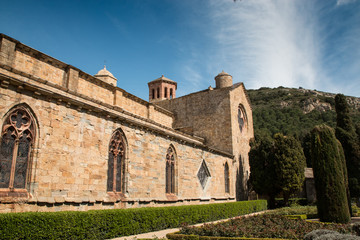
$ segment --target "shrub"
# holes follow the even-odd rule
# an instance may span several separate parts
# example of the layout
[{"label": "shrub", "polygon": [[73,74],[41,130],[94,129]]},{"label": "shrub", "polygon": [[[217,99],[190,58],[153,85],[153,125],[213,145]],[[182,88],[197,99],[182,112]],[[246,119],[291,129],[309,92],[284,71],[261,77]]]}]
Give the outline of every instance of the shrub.
[{"label": "shrub", "polygon": [[339,232],[323,229],[317,229],[319,230],[315,230],[305,235],[304,240],[359,240],[360,238],[360,237],[348,234],[340,234]]},{"label": "shrub", "polygon": [[315,206],[296,206],[292,207],[286,207],[274,210],[271,213],[279,215],[304,215],[302,214],[311,215],[315,215],[317,214],[317,210]]},{"label": "shrub", "polygon": [[[308,202],[306,198],[290,198],[288,201],[288,205],[291,206],[304,206],[308,205]],[[286,205],[283,198],[276,198],[275,200],[275,204],[276,208],[285,207]]]},{"label": "shrub", "polygon": [[318,229],[313,231],[312,231],[308,233],[304,236],[304,240],[313,240],[317,238],[322,235],[334,234],[338,234],[338,232],[330,230],[324,229]]},{"label": "shrub", "polygon": [[360,236],[360,224],[358,221],[356,224],[355,222],[352,226],[352,230],[359,236]]},{"label": "shrub", "polygon": [[44,213],[36,212],[0,214],[0,239],[105,239],[131,235],[164,229],[178,227],[183,223],[193,224],[227,218],[259,211],[267,209],[267,205],[265,200],[258,200],[254,201],[234,202],[229,203],[213,204],[196,205],[173,207],[142,208],[132,209],[101,210],[84,212],[48,212]]}]

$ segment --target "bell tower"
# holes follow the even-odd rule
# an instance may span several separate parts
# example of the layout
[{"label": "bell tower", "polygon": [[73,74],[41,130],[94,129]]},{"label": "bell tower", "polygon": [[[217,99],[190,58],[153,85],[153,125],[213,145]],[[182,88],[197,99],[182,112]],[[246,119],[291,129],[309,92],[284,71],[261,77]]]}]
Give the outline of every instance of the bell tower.
[{"label": "bell tower", "polygon": [[167,78],[162,75],[161,77],[154,80],[148,83],[149,91],[149,102],[156,102],[168,99],[172,99],[176,97],[176,95],[177,83],[174,81]]}]

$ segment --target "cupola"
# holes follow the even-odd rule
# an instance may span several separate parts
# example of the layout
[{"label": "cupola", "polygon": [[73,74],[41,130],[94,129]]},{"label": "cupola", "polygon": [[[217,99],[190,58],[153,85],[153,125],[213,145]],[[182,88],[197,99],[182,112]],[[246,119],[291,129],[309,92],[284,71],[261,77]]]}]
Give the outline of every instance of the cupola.
[{"label": "cupola", "polygon": [[229,74],[223,71],[222,72],[218,74],[215,78],[216,86],[216,88],[220,88],[229,87],[233,85],[232,78],[233,77]]},{"label": "cupola", "polygon": [[117,84],[117,79],[113,76],[111,72],[109,72],[106,68],[106,66],[105,65],[103,69],[102,69],[95,75],[93,76],[109,84],[116,86]]},{"label": "cupola", "polygon": [[165,77],[162,75],[161,77],[154,80],[148,83],[149,91],[149,102],[154,102],[168,99],[172,99],[176,97],[176,95],[177,83],[174,81]]}]

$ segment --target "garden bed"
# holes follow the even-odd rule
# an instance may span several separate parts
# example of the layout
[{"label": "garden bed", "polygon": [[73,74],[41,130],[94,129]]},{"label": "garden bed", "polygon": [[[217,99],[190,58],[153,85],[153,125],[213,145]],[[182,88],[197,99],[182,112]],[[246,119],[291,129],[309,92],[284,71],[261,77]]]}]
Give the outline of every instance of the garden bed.
[{"label": "garden bed", "polygon": [[257,239],[261,238],[264,239],[304,239],[305,234],[317,229],[327,229],[336,231],[340,233],[355,235],[350,224],[336,224],[330,223],[312,222],[301,219],[290,219],[287,217],[282,215],[268,214],[248,217],[243,217],[216,224],[206,224],[200,227],[186,226],[182,227],[178,234],[170,234],[166,237],[173,240],[188,239],[186,240],[195,239],[219,239],[231,239],[236,238]]}]

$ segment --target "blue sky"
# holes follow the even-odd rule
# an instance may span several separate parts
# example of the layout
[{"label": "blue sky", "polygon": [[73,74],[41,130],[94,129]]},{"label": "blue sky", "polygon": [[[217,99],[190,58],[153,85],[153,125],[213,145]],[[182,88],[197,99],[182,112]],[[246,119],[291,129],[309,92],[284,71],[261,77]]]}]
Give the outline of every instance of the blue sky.
[{"label": "blue sky", "polygon": [[0,11],[0,32],[10,36],[29,46],[76,67],[92,75],[96,74],[106,64],[107,68],[118,80],[118,86],[139,97],[148,100],[147,83],[163,75],[178,82],[177,97],[215,85],[214,77],[223,70],[231,74],[235,82],[243,82],[248,89],[254,89],[262,87],[301,87],[360,97],[360,0],[236,0],[155,0],[91,0],[83,1],[77,0],[2,1]]}]

